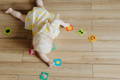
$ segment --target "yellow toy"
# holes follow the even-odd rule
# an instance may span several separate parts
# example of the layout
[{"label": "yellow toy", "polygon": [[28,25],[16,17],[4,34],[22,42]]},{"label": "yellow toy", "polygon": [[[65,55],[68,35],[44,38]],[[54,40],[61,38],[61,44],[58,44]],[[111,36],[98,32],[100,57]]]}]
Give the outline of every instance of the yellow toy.
[{"label": "yellow toy", "polygon": [[94,35],[90,35],[92,36],[88,37],[89,41],[94,42],[96,41],[96,36]]}]

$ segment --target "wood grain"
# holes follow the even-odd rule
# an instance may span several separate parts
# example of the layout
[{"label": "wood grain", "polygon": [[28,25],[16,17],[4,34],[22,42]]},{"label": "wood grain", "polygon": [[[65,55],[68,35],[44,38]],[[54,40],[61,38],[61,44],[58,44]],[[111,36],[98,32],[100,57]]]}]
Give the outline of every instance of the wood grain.
[{"label": "wood grain", "polygon": [[110,40],[112,41],[106,40],[98,40],[97,42],[93,43],[93,51],[120,51],[120,45],[119,47],[120,43],[118,39],[118,41],[114,41]]},{"label": "wood grain", "polygon": [[18,1],[14,0],[8,0],[10,1],[6,0],[0,0],[0,6],[1,4],[0,9],[2,10],[6,9],[10,7],[17,9],[21,9],[22,11],[22,9],[27,10],[32,8],[33,7],[32,2],[33,4],[34,0],[22,0]]},{"label": "wood grain", "polygon": [[51,69],[46,66],[45,64],[41,63],[0,63],[0,74],[10,74],[25,75],[39,75],[41,71],[42,72],[48,72],[52,75],[50,76],[63,76],[70,77],[68,76],[75,77],[91,77],[92,75],[92,65],[86,64],[63,64],[63,65],[62,67],[57,69],[58,68],[51,68]]},{"label": "wood grain", "polygon": [[[84,78],[74,77],[76,78],[70,77],[55,77],[49,76],[49,80],[93,80],[89,78]],[[27,75],[29,76],[19,76],[19,79],[17,80],[38,80],[39,78],[39,76],[31,76]]]},{"label": "wood grain", "polygon": [[[64,39],[60,40],[56,40],[55,43],[56,44],[58,44],[55,46],[58,46],[58,50],[62,51],[60,50],[65,51],[69,51],[67,50],[74,51],[91,51],[91,45],[89,41],[87,40],[80,40],[74,39],[68,40],[66,39],[62,40]],[[63,44],[64,44],[64,45],[63,46]],[[72,45],[72,46],[71,47],[71,45]]]},{"label": "wood grain", "polygon": [[97,10],[92,10],[92,13],[91,14],[93,15],[93,19],[96,20],[119,20],[120,18],[120,14],[119,16],[120,12],[119,10],[111,10],[107,9],[109,10],[103,10],[105,9],[101,10],[95,9]]},{"label": "wood grain", "polygon": [[94,20],[93,23],[93,33],[96,35],[98,40],[120,40],[119,36],[120,32],[120,26],[119,28],[120,22],[119,20]]},{"label": "wood grain", "polygon": [[23,50],[16,50],[18,49],[11,50],[1,49],[0,52],[0,62],[22,62]]},{"label": "wood grain", "polygon": [[119,6],[120,1],[118,0],[92,0],[92,9],[120,9],[120,4]]},{"label": "wood grain", "polygon": [[118,80],[120,79],[112,78],[93,78],[93,80]]},{"label": "wood grain", "polygon": [[[76,10],[81,9],[91,9],[92,5],[92,4],[91,0],[74,0],[74,2],[71,0],[45,0],[45,6],[46,6],[52,9],[58,9],[56,10],[60,9],[69,10],[67,9],[71,10],[71,8],[74,9],[78,9]],[[0,9],[6,9],[10,7],[21,10],[27,10],[31,9],[34,5],[33,3],[35,3],[35,0],[22,0],[18,1],[14,0],[6,1],[8,0],[0,0],[0,6],[1,4]],[[62,3],[62,7],[61,5]]]},{"label": "wood grain", "polygon": [[30,48],[31,44],[30,43],[31,41],[30,40],[20,39],[14,40],[16,39],[0,39],[0,46],[1,44],[0,49],[23,49],[23,50],[27,48]]},{"label": "wood grain", "polygon": [[0,75],[0,80],[18,80],[18,77],[15,75]]},{"label": "wood grain", "polygon": [[120,78],[120,67],[119,69],[120,65],[93,65],[93,67],[94,77],[98,77],[107,78]]}]

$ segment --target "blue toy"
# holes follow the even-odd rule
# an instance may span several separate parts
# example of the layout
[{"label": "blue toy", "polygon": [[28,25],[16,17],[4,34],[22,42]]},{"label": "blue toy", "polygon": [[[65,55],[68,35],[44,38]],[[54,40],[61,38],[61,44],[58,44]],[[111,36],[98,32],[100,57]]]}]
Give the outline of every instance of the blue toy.
[{"label": "blue toy", "polygon": [[60,59],[54,59],[54,65],[57,66],[61,66],[62,64],[62,60]]}]

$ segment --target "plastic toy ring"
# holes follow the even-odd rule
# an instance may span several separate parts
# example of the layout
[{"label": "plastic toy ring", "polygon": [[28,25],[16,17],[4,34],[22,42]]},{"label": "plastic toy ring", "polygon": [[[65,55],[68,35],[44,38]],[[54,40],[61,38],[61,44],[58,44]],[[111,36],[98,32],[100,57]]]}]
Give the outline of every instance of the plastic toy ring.
[{"label": "plastic toy ring", "polygon": [[94,35],[92,35],[89,37],[88,38],[91,42],[95,42],[96,40],[96,36]]},{"label": "plastic toy ring", "polygon": [[71,26],[66,27],[66,31],[72,31],[74,29],[73,25],[69,25]]},{"label": "plastic toy ring", "polygon": [[4,34],[8,36],[11,35],[12,31],[13,30],[9,27],[6,27],[4,31]]},{"label": "plastic toy ring", "polygon": [[57,66],[61,66],[62,64],[62,60],[60,59],[54,59],[54,65]]},{"label": "plastic toy ring", "polygon": [[48,78],[49,74],[45,72],[42,72],[40,75],[40,80],[48,80]]}]

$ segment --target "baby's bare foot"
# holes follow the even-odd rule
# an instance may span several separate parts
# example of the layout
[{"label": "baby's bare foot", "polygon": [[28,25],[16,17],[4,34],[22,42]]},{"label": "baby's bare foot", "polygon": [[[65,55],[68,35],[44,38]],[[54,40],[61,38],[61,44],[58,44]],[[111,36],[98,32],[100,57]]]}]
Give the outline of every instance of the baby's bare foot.
[{"label": "baby's bare foot", "polygon": [[43,0],[36,0],[37,6],[44,7],[44,5]]},{"label": "baby's bare foot", "polygon": [[9,8],[9,9],[4,12],[8,14],[10,13],[14,10],[11,8]]}]

